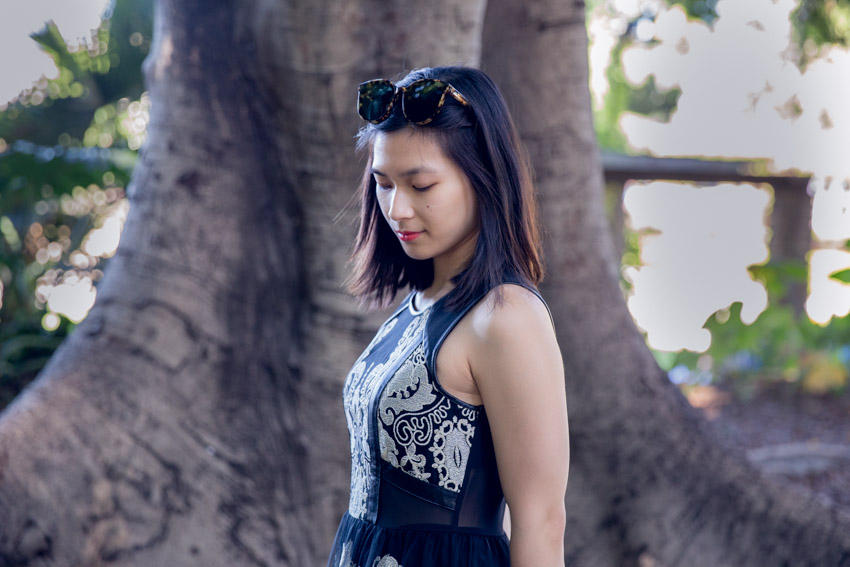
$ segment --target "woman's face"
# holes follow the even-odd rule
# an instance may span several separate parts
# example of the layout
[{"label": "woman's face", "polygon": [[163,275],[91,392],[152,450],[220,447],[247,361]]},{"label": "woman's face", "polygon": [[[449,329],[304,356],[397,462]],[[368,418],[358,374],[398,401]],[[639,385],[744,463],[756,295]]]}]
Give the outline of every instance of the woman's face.
[{"label": "woman's face", "polygon": [[389,133],[378,133],[374,141],[372,171],[376,184],[376,196],[384,217],[400,242],[407,256],[421,260],[434,258],[435,270],[446,269],[451,270],[450,277],[462,269],[474,252],[479,231],[477,199],[469,179],[456,163],[449,159],[430,137],[408,128]]}]

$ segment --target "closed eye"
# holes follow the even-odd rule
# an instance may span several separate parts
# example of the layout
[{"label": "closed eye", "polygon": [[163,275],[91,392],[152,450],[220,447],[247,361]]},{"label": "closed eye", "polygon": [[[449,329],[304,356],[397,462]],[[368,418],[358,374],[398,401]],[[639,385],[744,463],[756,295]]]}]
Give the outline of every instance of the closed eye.
[{"label": "closed eye", "polygon": [[415,191],[422,192],[426,191],[432,187],[433,187],[434,184],[433,184],[426,186],[422,187],[412,186],[412,187]]}]

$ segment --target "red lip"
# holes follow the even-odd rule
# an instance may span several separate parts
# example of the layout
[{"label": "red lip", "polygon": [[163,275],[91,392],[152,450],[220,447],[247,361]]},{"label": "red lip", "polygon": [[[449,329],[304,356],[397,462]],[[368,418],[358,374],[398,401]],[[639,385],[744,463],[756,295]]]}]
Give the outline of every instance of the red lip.
[{"label": "red lip", "polygon": [[405,241],[411,241],[417,238],[423,232],[400,231],[396,231],[396,233],[400,239],[400,240]]}]

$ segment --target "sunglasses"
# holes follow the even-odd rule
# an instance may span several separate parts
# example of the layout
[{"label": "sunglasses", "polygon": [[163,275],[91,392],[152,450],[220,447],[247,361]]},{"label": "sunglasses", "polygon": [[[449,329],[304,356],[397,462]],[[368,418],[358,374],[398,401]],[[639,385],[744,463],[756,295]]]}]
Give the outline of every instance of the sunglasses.
[{"label": "sunglasses", "polygon": [[417,125],[426,124],[434,119],[443,107],[447,94],[465,106],[470,106],[462,94],[449,84],[440,80],[427,78],[415,81],[406,87],[399,87],[387,79],[372,80],[360,84],[358,88],[358,114],[366,121],[377,124],[382,122],[388,118],[397,99],[401,94],[401,107],[403,114],[407,120]]}]

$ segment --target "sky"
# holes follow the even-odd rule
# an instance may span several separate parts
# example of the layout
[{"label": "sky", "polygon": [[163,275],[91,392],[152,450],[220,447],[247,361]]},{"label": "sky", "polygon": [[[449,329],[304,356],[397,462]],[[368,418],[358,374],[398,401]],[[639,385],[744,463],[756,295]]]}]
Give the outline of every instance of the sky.
[{"label": "sky", "polygon": [[43,28],[47,20],[52,18],[69,44],[79,44],[90,38],[92,30],[98,27],[104,8],[109,4],[109,0],[0,0],[0,53],[0,107],[14,98],[23,90],[28,88],[43,75],[52,78],[56,76],[56,68],[52,61],[28,35]]}]

